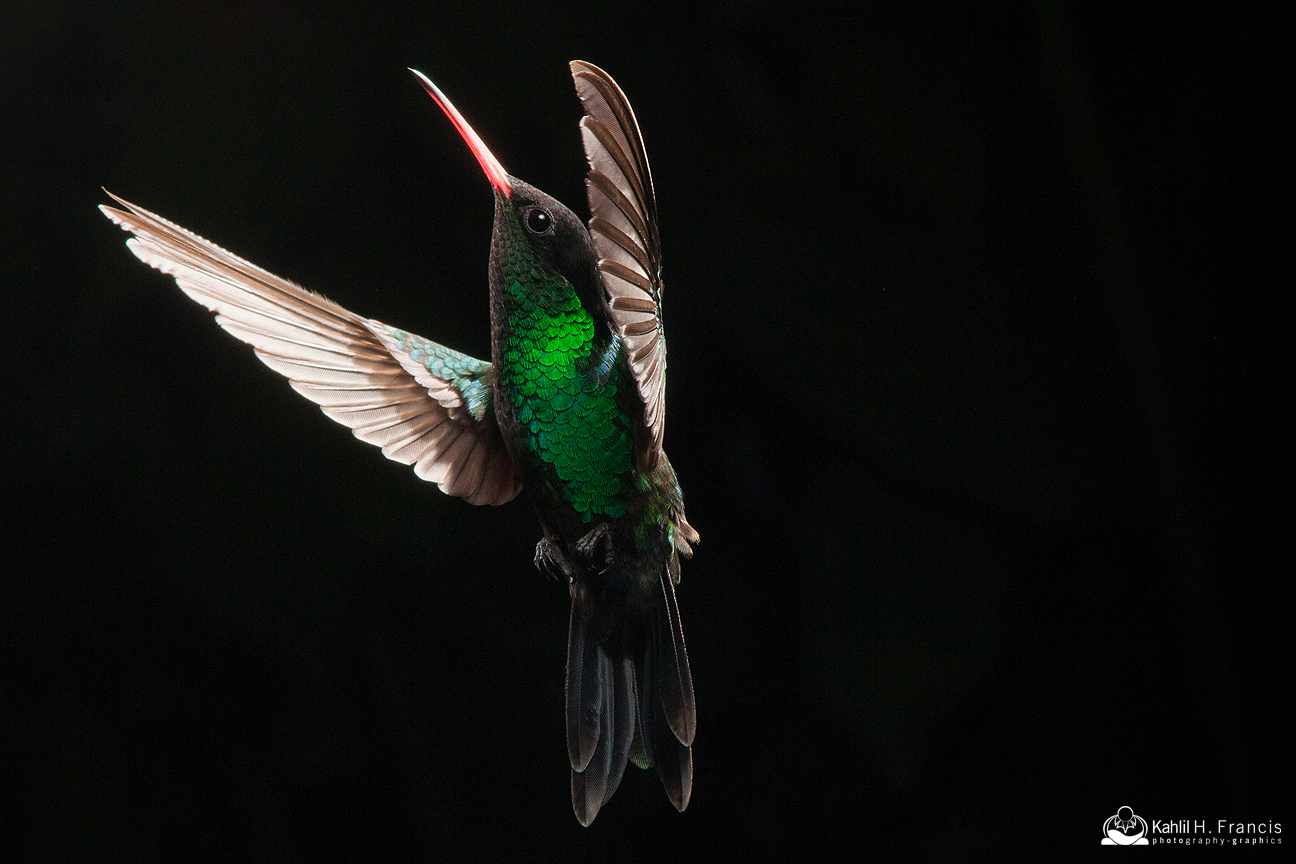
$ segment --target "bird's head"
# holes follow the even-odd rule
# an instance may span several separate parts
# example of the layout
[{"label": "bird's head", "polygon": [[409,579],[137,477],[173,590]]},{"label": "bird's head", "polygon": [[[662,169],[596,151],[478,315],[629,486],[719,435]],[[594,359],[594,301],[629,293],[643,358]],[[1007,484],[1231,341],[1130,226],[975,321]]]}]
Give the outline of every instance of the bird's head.
[{"label": "bird's head", "polygon": [[561,275],[574,285],[582,299],[592,297],[597,275],[597,261],[586,225],[567,206],[535,187],[510,175],[456,108],[432,81],[416,70],[410,69],[423,87],[442,109],[468,145],[493,187],[496,206],[492,256],[520,254],[544,265]]}]

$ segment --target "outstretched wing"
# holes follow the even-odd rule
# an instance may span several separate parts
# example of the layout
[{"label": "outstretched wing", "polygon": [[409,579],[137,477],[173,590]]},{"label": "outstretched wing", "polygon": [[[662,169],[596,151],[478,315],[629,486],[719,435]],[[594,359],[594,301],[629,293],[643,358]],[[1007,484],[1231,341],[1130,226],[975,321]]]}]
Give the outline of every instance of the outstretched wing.
[{"label": "outstretched wing", "polygon": [[494,368],[489,364],[370,319],[361,318],[329,300],[270,273],[148,211],[112,195],[126,210],[101,205],[101,211],[133,236],[126,244],[145,263],[174,277],[185,294],[217,313],[216,321],[225,330],[253,346],[260,360],[289,379],[295,390],[320,405],[325,414],[352,429],[357,437],[380,447],[389,459],[414,466],[418,477],[437,483],[443,491],[476,504],[501,504],[515,497],[522,488],[499,434],[493,412]]},{"label": "outstretched wing", "polygon": [[646,470],[654,468],[661,453],[664,428],[664,387],[666,352],[661,315],[662,288],[660,246],[655,199],[649,164],[635,116],[624,94],[610,76],[594,65],[576,60],[569,64],[585,113],[580,125],[589,167],[587,190],[591,216],[589,227],[603,284],[605,302],[611,320],[626,349],[643,407],[641,435],[636,438],[638,463]]}]

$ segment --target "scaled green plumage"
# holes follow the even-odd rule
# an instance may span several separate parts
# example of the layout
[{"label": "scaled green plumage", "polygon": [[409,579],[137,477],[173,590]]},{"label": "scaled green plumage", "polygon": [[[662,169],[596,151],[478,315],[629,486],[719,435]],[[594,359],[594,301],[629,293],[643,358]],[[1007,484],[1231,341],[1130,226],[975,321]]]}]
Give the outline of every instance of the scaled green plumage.
[{"label": "scaled green plumage", "polygon": [[594,320],[581,304],[571,283],[531,260],[524,243],[517,244],[517,254],[505,264],[502,281],[507,317],[506,338],[499,355],[498,384],[508,402],[517,406],[516,420],[528,430],[524,438],[529,455],[554,475],[555,485],[585,524],[598,517],[618,518],[624,515],[634,468],[629,420],[618,405],[618,386],[626,386],[619,369],[603,362],[607,347],[617,347],[604,328],[599,341]]}]

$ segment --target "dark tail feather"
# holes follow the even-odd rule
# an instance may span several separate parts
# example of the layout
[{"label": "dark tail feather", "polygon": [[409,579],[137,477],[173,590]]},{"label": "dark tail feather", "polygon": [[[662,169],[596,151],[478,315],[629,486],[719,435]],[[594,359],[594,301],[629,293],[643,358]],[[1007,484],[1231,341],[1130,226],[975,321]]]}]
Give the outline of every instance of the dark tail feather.
[{"label": "dark tail feather", "polygon": [[602,673],[602,652],[598,645],[586,639],[586,627],[574,602],[569,629],[569,648],[566,684],[567,707],[566,712],[569,759],[573,772],[583,772],[592,757],[600,738],[605,688]]},{"label": "dark tail feather", "polygon": [[586,638],[585,627],[574,604],[569,636],[567,691],[568,747],[572,770],[571,787],[574,812],[584,827],[590,825],[603,804],[610,799],[621,781],[635,732],[636,702],[632,662],[628,659],[614,659],[598,644]]},{"label": "dark tail feather", "polygon": [[[651,641],[656,641],[661,661],[660,693],[662,706],[673,733],[685,747],[690,746],[694,738],[696,727],[695,701],[684,637],[674,590],[673,580],[664,573],[660,580],[663,593],[665,620],[660,621]],[[662,632],[663,627],[668,628],[668,632]]]},{"label": "dark tail feather", "polygon": [[692,774],[691,747],[684,746],[668,730],[658,729],[654,734],[658,739],[655,747],[657,758],[656,765],[659,776],[673,806],[682,813],[687,807],[691,796]]},{"label": "dark tail feather", "polygon": [[633,661],[630,657],[612,661],[614,676],[614,698],[612,703],[615,710],[614,721],[611,726],[613,734],[610,740],[613,744],[610,751],[609,772],[603,803],[607,803],[619,786],[627,763],[635,732],[637,709],[637,695],[635,686]]},{"label": "dark tail feather", "polygon": [[691,745],[696,727],[695,707],[692,684],[672,582],[669,578],[663,578],[663,610],[648,635],[640,659],[640,734],[636,740],[649,761],[655,765],[672,804],[681,812],[687,807],[691,793],[692,772]]}]

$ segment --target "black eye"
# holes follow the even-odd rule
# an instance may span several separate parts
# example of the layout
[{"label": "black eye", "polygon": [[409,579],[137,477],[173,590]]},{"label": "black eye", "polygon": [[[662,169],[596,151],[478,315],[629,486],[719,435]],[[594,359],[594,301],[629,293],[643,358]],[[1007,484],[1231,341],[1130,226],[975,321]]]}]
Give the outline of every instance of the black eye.
[{"label": "black eye", "polygon": [[534,208],[526,215],[526,223],[529,230],[536,234],[545,234],[551,230],[553,226],[553,220],[549,213],[539,208]]}]

